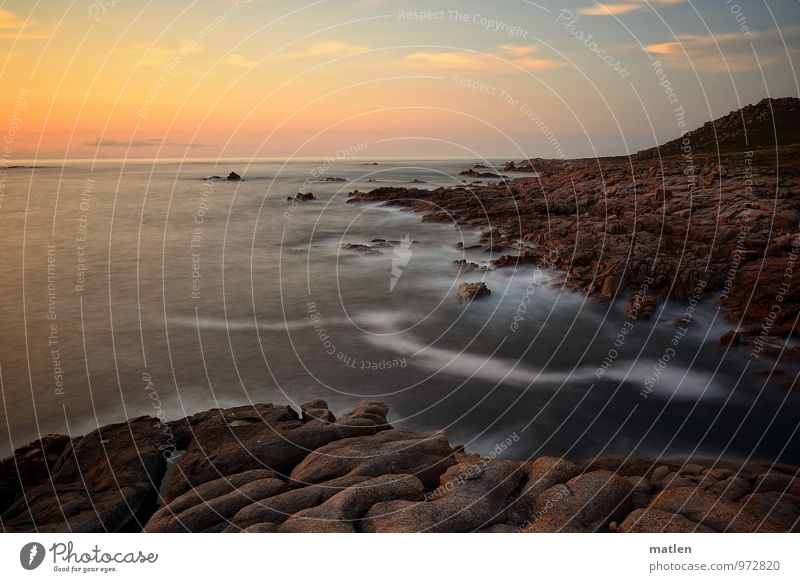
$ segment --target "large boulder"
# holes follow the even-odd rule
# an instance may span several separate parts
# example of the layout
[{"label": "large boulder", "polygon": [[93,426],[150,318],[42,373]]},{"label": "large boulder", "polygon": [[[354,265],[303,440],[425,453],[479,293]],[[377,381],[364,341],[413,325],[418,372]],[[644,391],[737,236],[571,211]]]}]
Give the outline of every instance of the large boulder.
[{"label": "large boulder", "polygon": [[[565,483],[557,485],[541,493],[536,500],[536,517],[531,526],[530,531],[565,531],[571,528],[589,531],[606,531],[610,522],[617,521],[633,510],[633,495],[635,488],[629,479],[606,470],[599,470],[576,476]],[[548,520],[541,520],[546,515]]]},{"label": "large boulder", "polygon": [[28,490],[48,480],[54,466],[71,440],[70,436],[53,434],[48,434],[38,440],[18,449],[9,457],[0,461],[0,513],[4,512],[16,500],[21,496],[23,490]]},{"label": "large boulder", "polygon": [[106,532],[139,531],[156,506],[159,486],[166,469],[166,460],[162,452],[165,435],[164,426],[154,418],[145,417],[132,419],[125,423],[104,426],[89,434],[69,441],[51,471],[51,477],[41,484],[29,489],[0,516],[5,531],[12,532]]}]

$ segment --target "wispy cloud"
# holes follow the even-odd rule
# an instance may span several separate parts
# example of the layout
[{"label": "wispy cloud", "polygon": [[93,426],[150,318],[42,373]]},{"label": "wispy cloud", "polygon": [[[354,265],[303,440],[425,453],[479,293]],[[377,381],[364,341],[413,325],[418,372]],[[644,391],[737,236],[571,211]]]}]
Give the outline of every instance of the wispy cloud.
[{"label": "wispy cloud", "polygon": [[[648,45],[646,50],[677,66],[691,66],[703,72],[733,72],[750,70],[778,63],[788,59],[780,39],[781,34],[786,38],[797,38],[800,34],[800,26],[786,26],[780,30],[752,31],[747,35],[738,32],[715,35],[700,35],[690,34],[680,35],[677,40]],[[753,43],[758,43],[758,59],[754,56],[752,48]]]},{"label": "wispy cloud", "polygon": [[99,139],[82,144],[91,147],[129,148],[178,146],[176,147],[208,147],[207,145],[198,143],[186,143],[168,142],[158,138],[152,138],[144,140],[133,140],[129,141],[110,139]]},{"label": "wispy cloud", "polygon": [[580,8],[576,11],[580,14],[590,16],[600,16],[619,15],[643,11],[665,6],[670,6],[682,4],[687,0],[640,0],[638,1],[603,3],[595,3],[594,5]]},{"label": "wispy cloud", "polygon": [[312,44],[305,50],[288,55],[293,58],[301,58],[321,56],[332,56],[354,54],[369,50],[365,47],[342,41],[320,41]]},{"label": "wispy cloud", "polygon": [[225,64],[232,67],[246,69],[251,68],[257,65],[257,62],[252,60],[245,56],[237,53],[234,53],[227,56],[224,61]]},{"label": "wispy cloud", "polygon": [[23,40],[39,40],[49,38],[51,33],[38,29],[37,24],[32,21],[26,21],[16,14],[8,10],[0,9],[0,39]]},{"label": "wispy cloud", "polygon": [[204,46],[196,41],[185,39],[181,39],[175,44],[169,44],[151,45],[147,43],[136,43],[124,49],[129,53],[138,56],[137,66],[162,68],[168,64],[178,62],[190,56],[199,54],[204,51]]},{"label": "wispy cloud", "polygon": [[538,71],[551,70],[562,66],[563,62],[536,56],[539,47],[533,46],[511,45],[501,45],[496,52],[491,53],[467,51],[451,51],[417,52],[406,55],[400,60],[398,64],[419,68],[457,70],[495,70],[508,69],[510,64],[532,71]]}]

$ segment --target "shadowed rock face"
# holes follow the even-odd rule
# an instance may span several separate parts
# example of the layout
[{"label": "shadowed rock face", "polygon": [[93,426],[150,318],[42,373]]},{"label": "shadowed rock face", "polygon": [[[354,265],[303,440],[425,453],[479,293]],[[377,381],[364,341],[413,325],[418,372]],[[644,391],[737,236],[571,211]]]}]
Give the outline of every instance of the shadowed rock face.
[{"label": "shadowed rock face", "polygon": [[[139,531],[156,508],[158,487],[167,465],[161,450],[165,434],[156,418],[134,418],[127,423],[105,426],[83,437],[72,439],[61,437],[59,447],[65,445],[54,464],[46,463],[43,476],[33,487],[25,487],[21,493],[0,516],[5,531],[14,532],[38,531],[47,532],[96,532]],[[22,458],[16,455],[3,463],[5,467],[12,465],[23,475],[33,472],[29,464],[38,464],[39,456]]]},{"label": "shadowed rock face", "polygon": [[[302,406],[301,416],[289,407],[268,404],[208,411],[165,425],[152,418],[135,418],[125,424],[110,425],[78,439],[52,435],[22,448],[0,464],[0,491],[8,490],[7,507],[0,516],[4,532],[90,532],[117,531],[182,532],[758,532],[800,532],[800,481],[797,468],[764,464],[687,463],[607,456],[580,463],[543,456],[530,461],[496,460],[465,452],[462,447],[452,446],[443,432],[421,434],[393,429],[387,422],[387,405],[367,400],[337,419],[324,401],[316,400]],[[184,454],[169,473],[164,453],[167,433]]]}]

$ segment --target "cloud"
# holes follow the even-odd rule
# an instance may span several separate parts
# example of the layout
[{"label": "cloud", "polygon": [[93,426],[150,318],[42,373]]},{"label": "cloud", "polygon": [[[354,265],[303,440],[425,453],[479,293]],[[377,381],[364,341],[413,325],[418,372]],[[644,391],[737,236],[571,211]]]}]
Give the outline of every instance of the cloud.
[{"label": "cloud", "polygon": [[592,6],[583,7],[576,10],[580,14],[590,16],[598,16],[619,15],[656,9],[660,6],[670,6],[682,4],[687,0],[649,0],[649,2],[644,0],[637,1],[616,3],[597,3]]},{"label": "cloud", "polygon": [[203,45],[196,41],[188,39],[182,38],[175,44],[151,45],[147,43],[136,43],[126,48],[127,52],[138,57],[137,66],[162,68],[170,64],[176,64],[181,62],[189,56],[202,53],[204,49]]},{"label": "cloud", "polygon": [[320,41],[310,45],[307,49],[291,54],[290,57],[295,58],[301,58],[321,56],[329,56],[355,54],[369,50],[365,47],[356,45],[341,41]]},{"label": "cloud", "polygon": [[224,61],[225,64],[232,67],[246,69],[251,68],[257,65],[256,61],[251,60],[242,54],[235,53],[227,56]]},{"label": "cloud", "polygon": [[409,54],[402,58],[398,64],[419,68],[457,70],[500,70],[509,68],[509,63],[528,70],[537,71],[551,70],[562,66],[563,62],[534,56],[539,48],[532,46],[510,45],[501,45],[495,53],[488,53],[465,51],[418,52]]},{"label": "cloud", "polygon": [[51,34],[40,30],[35,30],[36,24],[30,20],[26,22],[16,14],[8,10],[0,9],[0,39],[17,40],[38,40],[50,38]]},{"label": "cloud", "polygon": [[[746,71],[772,65],[781,62],[787,58],[780,37],[789,38],[800,36],[800,26],[786,26],[782,30],[752,31],[746,35],[740,32],[715,35],[705,35],[687,34],[678,36],[677,40],[651,44],[646,47],[648,52],[656,54],[663,60],[677,65],[692,66],[701,71],[708,72]],[[758,61],[754,55],[752,49],[753,42],[758,44]]]},{"label": "cloud", "polygon": [[154,138],[143,140],[135,140],[129,141],[109,139],[99,139],[82,144],[91,147],[115,147],[124,148],[157,147],[175,146],[184,147],[208,147],[207,145],[198,143],[185,143],[167,142],[159,138]]}]

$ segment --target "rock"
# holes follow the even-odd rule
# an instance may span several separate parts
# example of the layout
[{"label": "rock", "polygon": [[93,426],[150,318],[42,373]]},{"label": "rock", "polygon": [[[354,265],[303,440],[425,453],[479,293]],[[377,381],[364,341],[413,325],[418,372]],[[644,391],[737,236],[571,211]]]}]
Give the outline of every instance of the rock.
[{"label": "rock", "polygon": [[590,531],[602,531],[607,530],[609,523],[614,520],[618,521],[634,509],[632,502],[633,485],[627,479],[605,470],[599,470],[574,477],[565,484],[556,485],[537,496],[536,507],[537,522],[542,516],[547,515],[549,524],[557,527],[551,531],[557,531],[572,524]]},{"label": "rock", "polygon": [[419,502],[403,501],[389,501],[375,504],[366,514],[363,521],[364,532],[467,532],[480,530],[497,523],[505,522],[508,508],[512,503],[516,492],[525,478],[525,473],[517,463],[509,461],[487,461],[477,463],[466,462],[450,467],[442,477],[440,485],[428,496],[428,501]]},{"label": "rock", "polygon": [[652,476],[652,482],[659,482],[671,473],[672,473],[672,469],[668,466],[664,465],[661,465],[654,470]]},{"label": "rock", "polygon": [[636,295],[628,300],[626,311],[625,310],[626,316],[629,320],[647,320],[651,319],[657,307],[657,301],[653,296],[647,295]]},{"label": "rock", "polygon": [[272,523],[259,523],[261,524],[256,524],[245,529],[240,531],[244,533],[272,533],[277,532],[277,526]]},{"label": "rock", "polygon": [[734,501],[739,499],[752,492],[752,488],[746,480],[738,476],[732,476],[718,481],[707,488],[708,492],[721,497]]},{"label": "rock", "polygon": [[658,483],[659,489],[665,490],[671,488],[680,487],[695,486],[699,484],[699,480],[687,475],[683,475],[675,471],[662,478]]},{"label": "rock", "polygon": [[357,524],[368,510],[383,501],[394,500],[422,501],[425,493],[422,483],[414,475],[402,474],[390,474],[377,477],[349,487],[334,495],[319,506],[301,511],[291,516],[284,524],[279,527],[279,531],[286,533],[315,532],[320,531],[355,532]]},{"label": "rock", "polygon": [[49,475],[71,440],[69,436],[49,434],[38,440],[16,450],[13,455],[0,461],[0,514],[8,508],[21,494],[23,489],[29,489],[43,483],[49,479]]},{"label": "rock", "polygon": [[470,301],[490,296],[491,292],[484,282],[468,283],[465,282],[460,284],[458,288],[458,293],[460,300]]},{"label": "rock", "polygon": [[496,173],[490,172],[480,172],[473,169],[463,171],[459,172],[459,176],[466,176],[476,178],[482,178],[501,179],[505,177]]},{"label": "rock", "polygon": [[231,171],[233,172],[230,172],[226,179],[226,180],[231,181],[241,181],[242,177],[235,172]]},{"label": "rock", "polygon": [[[264,405],[244,406],[221,411],[217,410],[190,417],[174,425],[176,434],[187,432],[186,453],[182,456],[166,488],[165,499],[169,502],[189,489],[217,478],[255,469],[269,470],[284,478],[312,451],[337,440],[360,435],[369,435],[386,429],[388,425],[386,418],[379,415],[385,406],[362,402],[352,413],[344,415],[336,422],[308,417],[301,419],[289,406]],[[318,411],[325,401],[315,401],[314,405]]]},{"label": "rock", "polygon": [[51,450],[66,446],[51,470],[51,480],[26,490],[24,498],[17,499],[0,516],[6,532],[52,531],[70,532],[114,532],[139,531],[155,508],[160,483],[166,469],[166,461],[161,448],[164,443],[163,425],[153,418],[136,418],[124,423],[105,426],[85,436],[70,440],[66,438],[53,438],[44,446]]},{"label": "rock", "polygon": [[670,200],[672,197],[672,190],[660,187],[655,190],[655,196],[656,200],[662,202]]},{"label": "rock", "polygon": [[624,519],[617,530],[621,533],[714,533],[712,530],[698,523],[689,520],[681,515],[669,513],[655,509],[636,509]]},{"label": "rock", "polygon": [[551,457],[540,457],[522,467],[528,475],[521,491],[511,510],[516,521],[520,523],[528,521],[535,515],[537,498],[543,492],[558,484],[566,482],[581,473],[581,469],[577,465],[563,459]]},{"label": "rock", "polygon": [[574,520],[564,520],[563,516],[544,514],[532,522],[527,523],[521,530],[522,533],[587,533],[590,531],[580,523]]},{"label": "rock", "polygon": [[708,468],[703,471],[703,474],[707,474],[712,476],[718,480],[722,480],[727,479],[735,475],[735,471],[725,468]]},{"label": "rock", "polygon": [[491,270],[485,266],[481,266],[476,263],[468,261],[464,258],[453,263],[460,271],[465,273],[472,272],[485,272]]},{"label": "rock", "polygon": [[[326,401],[318,399],[304,404],[300,406],[302,413],[302,420],[305,422],[315,419],[330,423],[337,421],[333,412],[326,406],[328,406]],[[385,421],[385,413],[383,418]]]},{"label": "rock", "polygon": [[366,254],[382,254],[380,250],[374,246],[365,244],[355,243],[347,243],[343,245],[344,250],[351,252],[368,255]]},{"label": "rock", "polygon": [[[123,424],[105,426],[81,438],[50,435],[19,449],[0,463],[0,497],[5,506],[0,521],[7,532],[182,532],[419,532],[521,532],[668,531],[792,532],[800,530],[800,487],[797,467],[760,461],[746,463],[661,461],[616,455],[602,456],[578,463],[545,456],[526,462],[492,460],[450,444],[443,432],[421,433],[394,430],[387,421],[388,407],[382,402],[363,401],[337,419],[323,399],[302,403],[300,415],[288,406],[261,404],[202,412],[167,424],[152,418],[137,418]],[[9,478],[18,472],[25,484],[24,498]],[[167,461],[177,450],[183,453],[167,473]]]},{"label": "rock", "polygon": [[512,525],[504,523],[498,523],[480,530],[476,533],[517,533],[520,531]]},{"label": "rock", "polygon": [[387,474],[411,474],[421,480],[427,489],[433,489],[438,482],[439,476],[455,463],[452,450],[443,432],[419,434],[404,431],[388,430],[374,435],[338,440],[311,452],[291,473],[290,478],[298,484],[314,484],[349,475],[377,477]]},{"label": "rock", "polygon": [[276,478],[272,472],[261,470],[245,471],[229,478],[222,478],[206,483],[185,493],[157,511],[144,528],[144,532],[157,533],[198,532],[221,531],[227,526],[229,521],[243,507],[286,491],[287,487],[285,482]]},{"label": "rock", "polygon": [[756,479],[754,485],[754,491],[759,493],[774,492],[789,494],[800,498],[800,479],[795,476],[773,471],[767,473],[759,474]]},{"label": "rock", "polygon": [[681,468],[681,474],[693,476],[699,476],[703,474],[705,470],[704,466],[694,463],[686,463]]},{"label": "rock", "polygon": [[645,477],[632,476],[627,478],[633,487],[632,498],[633,507],[643,507],[647,505],[652,498],[653,488],[651,482]]},{"label": "rock", "polygon": [[[649,296],[648,303],[669,299],[700,301],[725,288],[726,293],[718,299],[730,321],[757,327],[765,320],[777,294],[784,299],[769,334],[779,339],[798,332],[792,314],[800,310],[800,270],[794,269],[785,283],[789,293],[778,293],[793,246],[792,230],[800,221],[800,210],[791,194],[800,186],[795,167],[799,148],[791,145],[781,157],[781,171],[787,182],[776,190],[769,177],[774,175],[774,158],[761,151],[746,159],[737,152],[712,153],[694,152],[693,164],[699,171],[690,196],[683,196],[686,182],[679,156],[654,163],[655,151],[626,159],[603,158],[571,161],[566,169],[560,160],[530,160],[506,166],[508,171],[536,169],[539,176],[480,186],[441,187],[428,190],[390,187],[355,193],[349,202],[377,202],[421,213],[423,221],[455,221],[460,228],[481,228],[492,233],[485,246],[489,250],[520,241],[534,248],[558,252],[548,268],[563,268],[564,286],[603,301],[636,293]],[[542,252],[524,251],[493,258],[491,266],[501,268],[536,263]],[[753,337],[752,351],[774,351],[777,339],[765,340]],[[734,285],[727,284],[734,258],[737,265]],[[749,229],[742,245],[736,244],[744,226]],[[641,192],[657,192],[657,196],[641,196]]]},{"label": "rock", "polygon": [[797,530],[797,522],[800,517],[800,507],[796,501],[787,496],[782,497],[776,493],[754,494],[749,495],[736,502],[693,487],[675,487],[667,490],[657,495],[648,508],[681,515],[694,522],[699,523],[717,532],[785,532]]},{"label": "rock", "polygon": [[723,348],[734,347],[740,345],[740,335],[737,331],[729,330],[719,338],[719,346]]},{"label": "rock", "polygon": [[289,490],[269,498],[254,502],[240,509],[231,520],[224,531],[231,532],[245,530],[258,524],[270,523],[276,526],[283,523],[291,516],[306,509],[318,506],[333,496],[351,486],[369,480],[367,476],[348,476],[326,482]]},{"label": "rock", "polygon": [[[316,200],[316,198],[314,194],[310,192],[305,193],[297,193],[293,199],[302,202]],[[291,198],[287,198],[287,200],[294,200]]]}]

